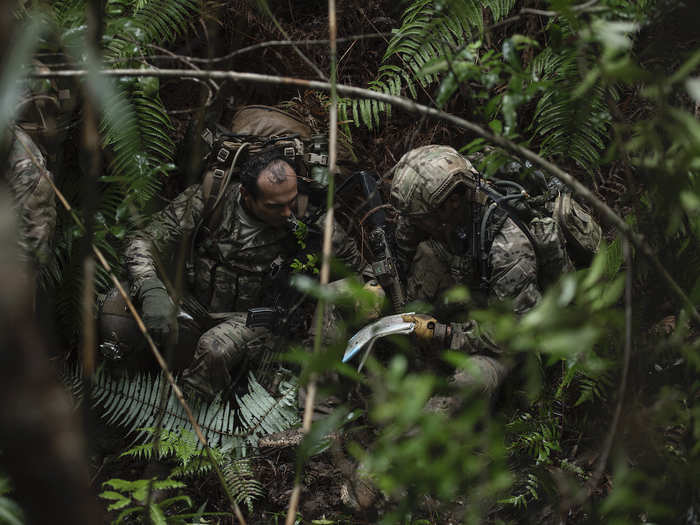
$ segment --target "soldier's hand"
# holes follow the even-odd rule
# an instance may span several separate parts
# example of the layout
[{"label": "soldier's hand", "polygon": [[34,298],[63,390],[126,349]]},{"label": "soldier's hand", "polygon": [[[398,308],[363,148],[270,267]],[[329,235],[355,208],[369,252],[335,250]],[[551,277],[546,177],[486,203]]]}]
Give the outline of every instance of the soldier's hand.
[{"label": "soldier's hand", "polygon": [[386,295],[383,289],[376,280],[371,280],[363,285],[363,290],[370,292],[367,296],[363,296],[360,301],[356,301],[356,310],[362,312],[366,321],[370,321],[378,319],[380,317],[383,305],[386,299]]},{"label": "soldier's hand", "polygon": [[178,330],[175,306],[162,284],[151,282],[146,284],[142,288],[141,294],[142,298],[142,316],[145,325],[154,340],[162,344],[170,342],[176,343]]},{"label": "soldier's hand", "polygon": [[403,314],[402,319],[406,322],[413,322],[415,325],[413,333],[418,340],[425,342],[432,342],[440,344],[444,343],[447,335],[447,325],[440,323],[433,317],[427,314]]}]

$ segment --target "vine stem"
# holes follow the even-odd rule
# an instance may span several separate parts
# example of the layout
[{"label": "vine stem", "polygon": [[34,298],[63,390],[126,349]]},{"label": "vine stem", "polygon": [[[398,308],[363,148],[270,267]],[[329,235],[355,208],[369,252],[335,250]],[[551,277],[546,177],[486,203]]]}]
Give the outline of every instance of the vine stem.
[{"label": "vine stem", "polygon": [[[135,76],[230,79],[235,81],[294,86],[327,91],[336,90],[337,94],[380,101],[402,109],[408,112],[420,114],[453,124],[532,162],[558,178],[572,190],[574,194],[586,201],[605,221],[614,226],[650,261],[658,273],[674,293],[688,309],[691,317],[700,325],[700,314],[691,300],[663,266],[651,247],[642,235],[635,232],[632,227],[589,189],[570,174],[529,149],[525,148],[502,136],[493,134],[477,124],[452,114],[415,102],[411,99],[357,87],[320,81],[243,72],[215,70],[207,71],[198,71],[174,69],[112,69],[101,71],[103,75],[116,77]],[[28,75],[35,78],[79,77],[88,75],[86,70],[63,70],[56,71],[33,72]]]},{"label": "vine stem", "polygon": [[[182,392],[169,369],[165,360],[155,344],[131,299],[114,273],[110,265],[99,248],[92,242],[90,248],[100,264],[108,274],[112,282],[124,300],[139,329],[146,340],[149,347],[172,389],[183,408],[189,421],[192,425],[198,439],[204,448],[224,490],[228,497],[233,511],[241,525],[247,525],[239,507],[227,486],[223,473],[213,455],[207,441]],[[48,182],[61,203],[84,234],[85,227],[63,194],[55,184],[48,171],[42,166],[19,134],[15,134],[16,139],[20,142],[34,165]]]},{"label": "vine stem", "polygon": [[[328,285],[330,277],[330,261],[332,254],[332,237],[334,218],[333,201],[335,186],[334,174],[337,162],[337,92],[336,88],[337,74],[337,45],[336,41],[337,31],[335,0],[328,0],[330,71],[329,143],[328,187],[327,192],[326,213],[324,223],[322,254],[322,264],[320,274],[320,286]],[[311,430],[313,413],[317,388],[317,379],[316,374],[312,374],[309,379],[302,423],[302,430],[306,435]],[[317,355],[321,350],[326,304],[325,299],[321,296],[318,301],[315,313],[315,329],[313,351]],[[296,474],[294,487],[290,498],[285,525],[294,525],[302,487],[302,478],[301,473],[302,465]]]}]

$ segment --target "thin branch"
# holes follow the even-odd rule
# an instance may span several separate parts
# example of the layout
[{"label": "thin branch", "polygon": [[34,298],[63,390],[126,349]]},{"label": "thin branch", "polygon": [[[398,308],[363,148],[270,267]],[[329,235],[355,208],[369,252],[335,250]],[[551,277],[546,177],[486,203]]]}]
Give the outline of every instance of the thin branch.
[{"label": "thin branch", "polygon": [[[531,8],[523,8],[515,14],[509,17],[492,24],[484,28],[484,32],[489,31],[496,28],[519,20],[525,15],[530,15],[550,17],[551,18],[561,16],[561,12],[549,10],[543,10]],[[571,10],[576,13],[587,13],[605,11],[609,8],[602,6],[594,7],[598,0],[590,0],[590,1],[573,7]]]},{"label": "thin branch", "polygon": [[[139,58],[143,60],[172,60],[185,61],[200,64],[213,64],[225,61],[237,56],[261,49],[276,47],[309,46],[312,45],[328,45],[330,41],[327,39],[306,39],[302,40],[275,40],[263,42],[242,48],[236,50],[220,57],[206,58],[192,56],[179,54],[166,50],[162,51],[168,54],[152,55],[140,54]],[[335,42],[356,42],[362,40],[385,38],[392,35],[389,31],[355,35],[339,38]],[[52,62],[51,67],[76,67],[76,62]],[[35,56],[40,57],[60,57],[65,55],[62,53],[36,53]],[[103,59],[104,64],[110,64],[124,62],[125,60],[122,56],[121,58]],[[148,44],[148,46],[158,50],[163,49],[153,44]]]},{"label": "thin branch", "polygon": [[[299,57],[316,73],[318,77],[324,80],[328,80],[326,76],[314,62],[304,54],[298,46],[295,43],[292,47]],[[291,41],[288,34],[271,10],[267,3],[262,4],[263,9],[283,36],[284,36],[286,40]]]},{"label": "thin branch", "polygon": [[[150,47],[171,56],[172,58],[180,61],[189,66],[195,70],[201,70],[201,68],[195,64],[191,57],[176,54],[172,52],[165,48],[158,46],[154,44],[149,44],[149,48]],[[220,87],[217,83],[210,79],[209,80],[210,84],[213,86],[215,91],[218,92]],[[210,89],[210,96],[207,100],[205,106],[207,106],[211,103],[212,93]]]},{"label": "thin branch", "polygon": [[[322,257],[322,264],[320,274],[320,285],[324,286],[328,284],[330,276],[330,261],[332,254],[332,238],[334,215],[333,211],[334,177],[337,161],[337,100],[336,79],[337,75],[336,14],[335,0],[328,0],[328,11],[330,46],[330,95],[329,122],[329,157],[326,214],[324,223]],[[311,430],[313,412],[317,387],[317,376],[312,373],[307,388],[302,428],[305,435]],[[321,296],[318,301],[315,316],[314,354],[319,354],[321,347],[326,309],[326,300]],[[302,478],[301,472],[297,472],[295,483],[290,500],[286,521],[286,525],[294,524],[302,487],[301,482]]]},{"label": "thin branch", "polygon": [[[567,172],[533,152],[500,135],[495,135],[475,123],[443,111],[420,104],[407,98],[347,85],[336,84],[338,94],[381,101],[409,112],[424,115],[448,122],[458,127],[469,131],[537,165],[558,178],[572,190],[574,194],[586,201],[605,221],[614,226],[640,250],[652,263],[658,273],[687,308],[695,321],[700,324],[700,315],[693,303],[660,262],[653,250],[642,235],[635,232],[629,224],[620,217],[588,188]],[[107,76],[152,76],[169,78],[178,77],[215,78],[246,82],[286,85],[329,91],[333,88],[328,82],[241,72],[216,70],[208,71],[196,71],[165,69],[161,70],[115,69],[101,72]],[[42,72],[31,73],[30,76],[36,78],[78,77],[87,75],[86,70],[66,70],[62,71]]]},{"label": "thin branch", "polygon": [[[213,64],[224,61],[239,55],[266,48],[273,47],[278,47],[320,45],[328,45],[331,41],[327,39],[308,39],[306,40],[277,40],[264,42],[239,49],[225,55],[208,59],[195,57],[186,57],[192,62]],[[360,40],[369,39],[384,38],[392,33],[380,33],[354,35],[337,39],[336,42],[354,42]]]}]

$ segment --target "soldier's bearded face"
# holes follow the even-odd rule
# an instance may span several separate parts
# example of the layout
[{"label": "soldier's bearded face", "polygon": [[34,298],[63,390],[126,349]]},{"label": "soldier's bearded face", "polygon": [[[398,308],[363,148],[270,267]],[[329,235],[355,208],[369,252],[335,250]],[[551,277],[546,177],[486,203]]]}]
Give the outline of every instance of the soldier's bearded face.
[{"label": "soldier's bearded face", "polygon": [[297,198],[298,194],[296,174],[291,166],[282,162],[276,165],[264,169],[260,174],[257,182],[259,190],[257,198],[245,192],[244,199],[249,211],[260,220],[276,228],[282,228],[286,226],[287,221],[296,211]]}]

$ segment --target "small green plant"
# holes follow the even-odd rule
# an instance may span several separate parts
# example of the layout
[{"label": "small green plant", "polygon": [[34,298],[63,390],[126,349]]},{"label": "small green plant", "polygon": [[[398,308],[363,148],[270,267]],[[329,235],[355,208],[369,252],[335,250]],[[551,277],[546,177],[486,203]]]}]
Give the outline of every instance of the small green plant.
[{"label": "small green plant", "polygon": [[[173,459],[177,462],[167,479],[181,479],[208,475],[212,470],[213,465],[208,454],[200,448],[196,436],[191,432],[185,429],[176,432],[162,429],[160,433],[157,456],[159,460]],[[231,451],[226,452],[219,448],[210,448],[211,456],[220,467],[226,481],[227,489],[231,492],[237,503],[245,503],[251,513],[254,500],[263,496],[264,492],[263,486],[255,477],[249,460],[245,458],[235,458],[231,456]],[[155,443],[152,441],[147,443],[136,446],[120,454],[146,460],[154,459]],[[156,429],[148,428],[143,430],[153,435]]]},{"label": "small green plant", "polygon": [[297,220],[294,224],[293,230],[292,230],[297,242],[298,246],[302,249],[306,249],[306,243],[305,241],[308,235],[308,226],[304,222]]},{"label": "small green plant", "polygon": [[291,266],[293,273],[311,273],[315,275],[319,274],[318,261],[318,255],[314,254],[306,254],[306,262],[303,262],[296,258],[292,261]]},{"label": "small green plant", "polygon": [[[152,491],[177,489],[186,487],[186,483],[168,478],[164,480],[146,479],[131,481],[120,479],[112,479],[103,483],[103,487],[109,487],[114,490],[107,490],[99,494],[100,497],[113,502],[108,507],[109,511],[121,510],[120,515],[111,523],[116,524],[124,523],[127,517],[139,513],[148,513],[151,522],[157,524],[184,524],[186,516],[176,515],[166,516],[166,512],[176,508],[178,504],[183,505],[188,509],[193,505],[191,499],[184,494],[158,501],[152,497],[148,504],[149,495]],[[147,503],[149,508],[144,508]]]}]

